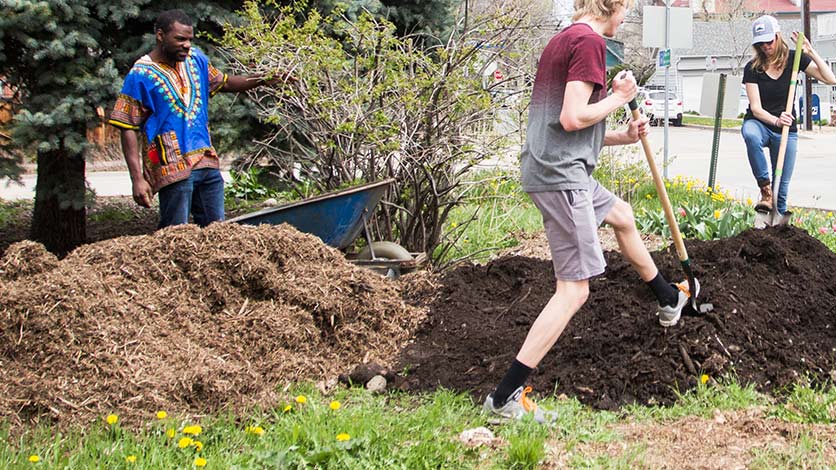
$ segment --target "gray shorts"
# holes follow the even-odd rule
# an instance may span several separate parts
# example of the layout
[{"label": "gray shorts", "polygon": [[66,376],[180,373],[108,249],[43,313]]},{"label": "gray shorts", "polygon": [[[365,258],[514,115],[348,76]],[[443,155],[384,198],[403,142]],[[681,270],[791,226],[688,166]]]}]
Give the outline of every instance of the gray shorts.
[{"label": "gray shorts", "polygon": [[617,200],[616,196],[591,177],[589,190],[570,190],[528,193],[541,213],[552,257],[556,278],[560,280],[573,281],[589,279],[604,272],[606,265],[598,236],[597,230]]}]

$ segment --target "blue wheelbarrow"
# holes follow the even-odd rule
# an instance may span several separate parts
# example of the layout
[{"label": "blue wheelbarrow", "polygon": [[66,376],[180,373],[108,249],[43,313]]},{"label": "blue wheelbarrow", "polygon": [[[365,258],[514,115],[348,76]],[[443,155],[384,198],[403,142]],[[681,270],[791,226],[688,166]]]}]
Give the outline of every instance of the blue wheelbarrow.
[{"label": "blue wheelbarrow", "polygon": [[229,222],[252,225],[269,224],[274,225],[288,223],[301,232],[316,235],[325,243],[344,252],[353,245],[358,236],[362,233],[367,243],[366,247],[357,254],[346,255],[348,259],[356,264],[365,266],[391,277],[413,270],[427,258],[423,255],[415,256],[396,243],[383,241],[372,242],[368,228],[368,220],[386,190],[395,180],[393,178],[328,193],[279,206],[261,210],[230,219]]}]

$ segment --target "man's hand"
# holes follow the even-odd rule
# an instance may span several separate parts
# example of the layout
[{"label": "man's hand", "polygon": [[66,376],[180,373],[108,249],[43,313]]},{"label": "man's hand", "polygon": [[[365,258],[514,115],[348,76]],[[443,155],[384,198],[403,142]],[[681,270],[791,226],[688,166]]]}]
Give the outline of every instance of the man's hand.
[{"label": "man's hand", "polygon": [[641,136],[647,136],[649,129],[647,125],[650,120],[644,115],[640,115],[637,120],[631,120],[625,133],[626,136],[630,143],[634,143],[638,142]]},{"label": "man's hand", "polygon": [[147,181],[143,178],[140,178],[133,182],[132,187],[133,200],[139,205],[146,208],[150,208],[152,199],[153,197],[151,188]]},{"label": "man's hand", "polygon": [[285,83],[294,84],[298,82],[298,80],[295,76],[288,72],[284,73],[279,73],[274,76],[268,80],[264,80],[264,85],[271,86],[280,83]]},{"label": "man's hand", "polygon": [[622,71],[613,78],[612,83],[612,94],[620,98],[622,105],[628,103],[636,96],[638,89],[635,79],[631,71]]}]

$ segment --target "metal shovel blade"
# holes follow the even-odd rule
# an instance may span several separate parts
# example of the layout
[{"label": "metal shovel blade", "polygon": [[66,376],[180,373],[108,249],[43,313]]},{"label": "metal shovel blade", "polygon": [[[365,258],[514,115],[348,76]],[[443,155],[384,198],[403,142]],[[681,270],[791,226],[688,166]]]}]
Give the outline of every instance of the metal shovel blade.
[{"label": "metal shovel blade", "polygon": [[783,226],[789,223],[792,214],[789,210],[783,214],[779,214],[774,208],[773,210],[764,212],[765,211],[756,210],[754,226],[757,229],[761,229],[774,226]]}]

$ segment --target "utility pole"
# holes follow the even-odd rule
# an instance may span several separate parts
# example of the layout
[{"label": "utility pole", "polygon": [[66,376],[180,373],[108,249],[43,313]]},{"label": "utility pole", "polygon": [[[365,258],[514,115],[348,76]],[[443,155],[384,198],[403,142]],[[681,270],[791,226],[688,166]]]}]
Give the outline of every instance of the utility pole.
[{"label": "utility pole", "polygon": [[[669,64],[664,67],[664,110],[663,155],[663,178],[668,179],[668,174],[669,139],[669,70]],[[670,52],[670,8],[671,0],[665,0],[665,26],[664,45],[665,51]]]},{"label": "utility pole", "polygon": [[[805,130],[810,131],[812,130],[812,78],[805,73],[804,82],[804,122]],[[805,38],[812,43],[812,38],[810,34],[810,0],[803,0],[802,5],[802,19]]]}]

